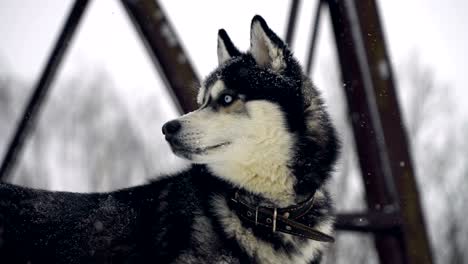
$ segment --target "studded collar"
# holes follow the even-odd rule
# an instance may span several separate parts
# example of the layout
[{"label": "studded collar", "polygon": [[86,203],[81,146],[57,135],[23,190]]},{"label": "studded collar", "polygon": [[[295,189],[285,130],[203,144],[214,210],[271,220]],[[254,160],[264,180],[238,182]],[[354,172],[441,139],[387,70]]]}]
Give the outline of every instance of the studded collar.
[{"label": "studded collar", "polygon": [[275,208],[263,206],[253,206],[240,199],[237,191],[228,202],[240,218],[255,227],[265,227],[269,229],[273,232],[281,232],[318,241],[325,242],[334,242],[334,238],[331,236],[316,230],[306,224],[300,222],[300,218],[308,213],[314,205],[315,194],[311,195],[308,199],[295,205],[283,208]]}]

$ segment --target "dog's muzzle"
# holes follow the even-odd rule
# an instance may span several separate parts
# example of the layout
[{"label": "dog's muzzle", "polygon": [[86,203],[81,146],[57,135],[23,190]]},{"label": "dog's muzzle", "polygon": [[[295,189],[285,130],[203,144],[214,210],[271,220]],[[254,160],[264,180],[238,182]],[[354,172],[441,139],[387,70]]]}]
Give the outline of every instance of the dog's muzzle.
[{"label": "dog's muzzle", "polygon": [[162,128],[162,132],[165,136],[166,140],[170,142],[174,137],[181,129],[181,123],[177,120],[173,120],[164,124]]},{"label": "dog's muzzle", "polygon": [[168,142],[174,154],[187,159],[190,159],[190,154],[193,152],[190,147],[186,146],[187,145],[180,141],[180,136],[182,128],[182,124],[180,121],[176,120],[172,120],[164,124],[162,128],[162,132],[165,136],[166,141]]}]

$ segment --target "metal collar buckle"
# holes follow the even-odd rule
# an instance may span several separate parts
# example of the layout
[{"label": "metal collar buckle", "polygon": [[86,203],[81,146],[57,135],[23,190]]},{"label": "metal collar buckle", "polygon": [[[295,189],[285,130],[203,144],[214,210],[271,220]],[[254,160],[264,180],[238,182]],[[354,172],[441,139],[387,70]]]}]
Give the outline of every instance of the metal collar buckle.
[{"label": "metal collar buckle", "polygon": [[273,216],[273,227],[272,231],[275,232],[276,232],[276,225],[277,213],[277,209],[275,206]]},{"label": "metal collar buckle", "polygon": [[255,213],[255,224],[257,227],[258,221],[258,210],[259,206],[256,206]]}]

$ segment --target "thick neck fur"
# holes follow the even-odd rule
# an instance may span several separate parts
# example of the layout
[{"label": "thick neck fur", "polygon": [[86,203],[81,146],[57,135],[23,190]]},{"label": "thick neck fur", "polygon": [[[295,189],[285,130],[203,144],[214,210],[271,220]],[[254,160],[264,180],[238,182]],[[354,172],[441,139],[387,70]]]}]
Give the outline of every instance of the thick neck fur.
[{"label": "thick neck fur", "polygon": [[[301,201],[310,196],[317,189],[321,187],[329,176],[339,147],[334,130],[325,115],[322,107],[308,109],[306,114],[307,126],[306,131],[294,134],[282,128],[274,129],[264,129],[261,123],[256,129],[256,133],[263,135],[264,140],[249,144],[244,144],[232,157],[229,162],[210,163],[206,166],[213,174],[219,176],[232,183],[238,188],[259,196],[279,207],[285,207]],[[276,112],[265,108],[264,110],[272,113]],[[261,107],[272,106],[268,104]],[[316,121],[318,116],[320,121]]]},{"label": "thick neck fur", "polygon": [[244,184],[237,186],[241,190],[245,190],[245,192],[255,194],[274,204],[282,207],[290,205],[294,203],[296,197],[294,191],[295,178],[293,177],[290,169],[284,164],[280,164],[278,160],[278,163],[273,162],[269,162],[249,164],[232,164],[232,166],[220,165],[221,166],[211,165],[209,166],[210,170],[216,175],[222,175],[230,180],[234,177],[242,179]]},{"label": "thick neck fur", "polygon": [[[251,117],[255,122],[255,127],[248,123],[245,130],[249,129],[252,132],[245,132],[249,135],[255,135],[254,137],[245,139],[247,143],[241,143],[234,146],[229,157],[221,162],[214,162],[206,165],[214,175],[218,175],[240,188],[258,195],[262,196],[280,206],[286,206],[294,204],[296,197],[294,187],[296,183],[296,179],[290,165],[296,143],[294,136],[285,129],[284,122],[284,117],[279,114],[280,112],[274,104],[263,102],[256,102],[248,106]],[[261,118],[256,118],[256,115],[261,116]]]},{"label": "thick neck fur", "polygon": [[[210,180],[200,179],[200,186],[207,190],[206,195],[209,195],[208,205],[216,218],[219,224],[228,237],[234,239],[244,253],[253,258],[259,263],[310,263],[319,259],[321,253],[328,244],[301,238],[282,233],[271,233],[271,230],[253,228],[245,225],[234,210],[228,205],[228,201],[236,190],[235,186],[226,181],[220,180],[215,176],[211,174]],[[320,188],[315,195],[315,203],[313,209],[316,213],[307,217],[306,223],[310,225],[317,230],[328,234],[332,234],[333,219],[330,215],[330,201],[328,195],[324,189]],[[269,201],[261,196],[240,191],[242,199],[254,204],[271,206]]]}]

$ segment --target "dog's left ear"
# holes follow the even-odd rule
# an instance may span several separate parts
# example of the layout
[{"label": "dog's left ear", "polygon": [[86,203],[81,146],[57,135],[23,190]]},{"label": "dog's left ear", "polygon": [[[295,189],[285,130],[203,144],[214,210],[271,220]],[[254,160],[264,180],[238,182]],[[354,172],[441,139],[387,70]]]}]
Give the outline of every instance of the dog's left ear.
[{"label": "dog's left ear", "polygon": [[218,44],[217,48],[218,58],[219,65],[223,64],[224,62],[233,57],[241,55],[240,51],[236,48],[229,37],[227,33],[224,29],[220,29],[218,32]]},{"label": "dog's left ear", "polygon": [[251,31],[250,52],[259,66],[269,67],[275,71],[280,71],[286,67],[285,57],[289,51],[288,51],[286,46],[284,42],[269,28],[264,19],[261,16],[257,15],[252,19],[251,27]]}]

